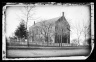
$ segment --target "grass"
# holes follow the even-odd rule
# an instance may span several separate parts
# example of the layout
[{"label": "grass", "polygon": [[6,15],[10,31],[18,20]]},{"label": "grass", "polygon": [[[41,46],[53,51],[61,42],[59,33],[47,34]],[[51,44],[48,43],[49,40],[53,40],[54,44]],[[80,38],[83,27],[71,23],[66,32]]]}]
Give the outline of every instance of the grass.
[{"label": "grass", "polygon": [[27,49],[7,49],[7,57],[32,57],[30,58],[35,57],[53,57],[62,56],[62,57],[66,56],[64,57],[69,56],[79,56],[83,55],[81,56],[88,55],[90,52],[88,48],[87,49],[85,48],[81,48],[77,49],[79,48],[76,49],[72,48],[70,49],[66,48],[68,49],[64,48],[54,48],[51,49],[49,48],[50,49],[46,48],[41,49],[43,48],[39,48],[35,49],[37,48],[33,49],[29,49],[25,48]]}]

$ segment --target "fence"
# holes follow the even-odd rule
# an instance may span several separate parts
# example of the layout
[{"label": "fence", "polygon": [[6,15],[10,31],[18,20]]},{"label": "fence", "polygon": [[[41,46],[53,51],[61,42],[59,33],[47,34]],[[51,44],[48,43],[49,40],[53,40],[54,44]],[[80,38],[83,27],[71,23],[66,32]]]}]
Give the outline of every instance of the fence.
[{"label": "fence", "polygon": [[[58,44],[60,43],[51,43],[43,42],[36,41],[32,42],[29,42],[29,46],[59,46],[61,45],[61,42],[60,45]],[[9,44],[7,45],[14,46],[27,46],[28,44],[26,43],[28,42],[23,39],[21,41],[13,40],[14,39],[10,40]],[[74,46],[74,45],[66,43],[62,43],[62,47],[63,46]]]}]

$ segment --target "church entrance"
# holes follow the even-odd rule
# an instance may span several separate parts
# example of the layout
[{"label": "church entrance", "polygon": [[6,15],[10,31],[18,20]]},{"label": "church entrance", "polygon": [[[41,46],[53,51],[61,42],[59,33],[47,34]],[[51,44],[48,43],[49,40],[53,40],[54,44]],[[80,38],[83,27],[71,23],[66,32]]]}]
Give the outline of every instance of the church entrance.
[{"label": "church entrance", "polygon": [[68,37],[65,35],[55,35],[55,43],[70,43],[68,41]]}]

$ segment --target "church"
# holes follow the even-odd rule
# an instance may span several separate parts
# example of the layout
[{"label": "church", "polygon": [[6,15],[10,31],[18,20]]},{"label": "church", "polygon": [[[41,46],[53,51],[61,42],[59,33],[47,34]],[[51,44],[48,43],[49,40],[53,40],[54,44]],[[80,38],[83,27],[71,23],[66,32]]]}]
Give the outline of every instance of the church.
[{"label": "church", "polygon": [[44,42],[42,43],[46,42],[57,43],[65,43],[69,44],[70,42],[70,26],[66,19],[64,15],[64,12],[62,12],[62,16],[48,20],[42,21],[35,23],[34,21],[34,25],[29,28],[29,42],[42,42],[40,43]]}]

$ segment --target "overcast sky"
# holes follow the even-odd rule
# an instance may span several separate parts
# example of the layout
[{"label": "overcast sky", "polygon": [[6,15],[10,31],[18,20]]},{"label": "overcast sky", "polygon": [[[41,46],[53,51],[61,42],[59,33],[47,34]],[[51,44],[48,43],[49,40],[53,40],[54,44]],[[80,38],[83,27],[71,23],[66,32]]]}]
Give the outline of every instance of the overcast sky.
[{"label": "overcast sky", "polygon": [[[82,22],[84,22],[86,24],[89,20],[90,17],[89,14],[90,16],[89,9],[87,6],[83,6],[82,4],[82,6],[78,5],[71,6],[65,5],[67,6],[63,5],[37,5],[37,6],[33,8],[31,13],[29,14],[34,13],[35,13],[33,16],[34,19],[33,20],[29,20],[28,25],[28,27],[32,26],[35,20],[36,23],[42,20],[55,18],[58,17],[62,16],[62,12],[64,12],[64,15],[67,20],[67,21],[71,23],[71,25],[75,25],[76,24],[82,26]],[[12,36],[12,32],[13,34],[19,24],[20,20],[23,18],[25,20],[24,14],[22,14],[26,12],[24,8],[25,7],[19,6],[11,6],[13,7],[8,7],[6,11],[6,21],[7,27],[6,25],[7,29],[7,36]],[[78,27],[81,28],[83,27]]]}]

